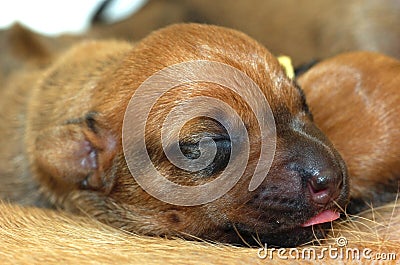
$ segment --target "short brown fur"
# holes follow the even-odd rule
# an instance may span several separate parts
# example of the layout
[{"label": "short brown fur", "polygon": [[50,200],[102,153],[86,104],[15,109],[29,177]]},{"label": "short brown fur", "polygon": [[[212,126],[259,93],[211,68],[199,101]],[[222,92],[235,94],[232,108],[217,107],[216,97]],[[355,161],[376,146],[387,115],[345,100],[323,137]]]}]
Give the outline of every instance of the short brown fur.
[{"label": "short brown fur", "polygon": [[[293,245],[308,241],[324,232],[320,229],[305,228],[300,225],[324,210],[340,211],[346,206],[348,189],[346,168],[343,161],[329,141],[313,123],[301,90],[288,78],[276,59],[261,45],[243,33],[219,27],[193,24],[171,26],[153,33],[135,45],[114,41],[90,41],[75,45],[44,71],[24,73],[8,80],[8,84],[3,88],[1,132],[3,136],[1,162],[3,198],[28,204],[51,205],[75,212],[81,211],[102,221],[125,230],[152,235],[190,235],[225,242],[242,243],[239,234],[251,241],[253,233],[269,243],[280,245]],[[276,154],[267,178],[256,191],[250,192],[242,188],[248,185],[258,158],[260,137],[257,122],[245,102],[231,91],[213,84],[199,84],[179,86],[164,95],[154,109],[148,120],[149,133],[146,137],[150,144],[150,153],[160,171],[177,182],[198,184],[218,176],[218,172],[203,172],[200,178],[172,167],[162,154],[157,143],[158,125],[169,109],[184,101],[199,95],[211,96],[229,102],[244,122],[250,136],[250,159],[245,172],[238,184],[222,197],[208,204],[191,207],[170,205],[152,197],[139,187],[129,172],[123,152],[121,135],[123,118],[128,103],[136,88],[151,75],[167,66],[190,60],[208,60],[224,63],[242,71],[256,83],[268,101],[275,119],[277,134]],[[310,177],[309,168],[317,171],[326,170],[333,173],[328,181],[333,183],[332,198],[322,204],[315,202],[307,185]],[[217,134],[216,123],[201,119],[198,124],[187,127],[184,137],[192,140],[206,128]]]},{"label": "short brown fur", "polygon": [[321,62],[299,78],[299,82],[306,94],[315,121],[334,144],[345,160],[348,167],[351,184],[351,196],[354,200],[352,212],[356,212],[365,207],[364,203],[376,206],[394,199],[399,191],[400,169],[400,147],[398,139],[400,138],[400,95],[399,91],[400,83],[400,62],[394,59],[378,53],[368,52],[354,52],[343,54]]}]

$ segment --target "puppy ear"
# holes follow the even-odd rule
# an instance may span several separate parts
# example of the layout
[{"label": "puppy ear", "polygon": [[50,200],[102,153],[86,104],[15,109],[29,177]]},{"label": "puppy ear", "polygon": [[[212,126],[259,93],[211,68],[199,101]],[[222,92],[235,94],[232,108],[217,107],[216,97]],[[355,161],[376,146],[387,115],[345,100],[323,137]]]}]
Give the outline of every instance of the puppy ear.
[{"label": "puppy ear", "polygon": [[43,172],[58,182],[77,186],[83,189],[89,189],[109,191],[113,184],[112,176],[105,172],[111,167],[116,151],[116,139],[105,129],[96,127],[94,120],[90,117],[74,120],[63,125],[55,126],[41,132],[37,138],[35,144],[34,156],[38,167]]}]

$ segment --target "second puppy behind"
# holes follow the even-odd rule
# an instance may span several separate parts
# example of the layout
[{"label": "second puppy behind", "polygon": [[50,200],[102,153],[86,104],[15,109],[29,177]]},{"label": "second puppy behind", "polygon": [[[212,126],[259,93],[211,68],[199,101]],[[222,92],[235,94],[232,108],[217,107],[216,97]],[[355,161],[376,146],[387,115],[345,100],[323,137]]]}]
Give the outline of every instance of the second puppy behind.
[{"label": "second puppy behind", "polygon": [[366,208],[378,206],[396,199],[400,185],[400,143],[400,61],[378,53],[370,52],[350,52],[326,60],[316,65],[299,78],[298,82],[304,90],[316,123],[329,138],[345,160],[349,170],[351,203],[348,208],[348,213],[356,213]]}]

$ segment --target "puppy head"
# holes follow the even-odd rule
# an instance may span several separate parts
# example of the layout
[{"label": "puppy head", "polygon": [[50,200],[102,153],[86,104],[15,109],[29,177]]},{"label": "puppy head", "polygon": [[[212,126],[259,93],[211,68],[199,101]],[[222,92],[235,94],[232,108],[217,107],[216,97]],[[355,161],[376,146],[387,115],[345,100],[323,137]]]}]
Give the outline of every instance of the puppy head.
[{"label": "puppy head", "polygon": [[[187,24],[167,27],[150,35],[134,47],[132,51],[124,53],[101,73],[85,104],[70,107],[90,114],[77,121],[78,126],[66,133],[56,133],[69,139],[63,161],[71,161],[76,174],[65,174],[56,161],[49,166],[48,157],[38,153],[40,174],[47,176],[46,184],[53,190],[62,185],[57,191],[64,206],[79,208],[105,222],[135,232],[161,235],[191,235],[208,239],[229,242],[240,242],[240,236],[249,240],[256,235],[264,242],[277,245],[295,245],[312,239],[314,232],[310,225],[335,219],[339,207],[343,207],[347,198],[347,177],[343,161],[327,139],[313,123],[302,91],[287,77],[277,61],[267,50],[244,34],[221,27]],[[231,165],[239,165],[224,176],[227,181],[240,170],[238,182],[214,198],[206,200],[227,187],[215,185],[205,192],[184,194],[185,199],[176,204],[149,195],[141,181],[147,179],[159,194],[167,194],[166,199],[181,196],[162,185],[154,177],[155,172],[173,183],[190,188],[217,181]],[[176,146],[189,166],[182,168],[171,162],[166,151]],[[175,84],[165,92],[159,93],[166,83],[157,79],[143,90],[139,88],[160,71],[161,76]],[[212,156],[204,166],[192,165],[208,151],[213,150]],[[143,141],[150,164],[137,153]],[[254,174],[265,173],[265,177],[254,186]],[[211,81],[197,75],[204,72],[218,81]],[[48,137],[39,145],[48,148]],[[89,166],[83,167],[76,161],[86,161]],[[190,203],[202,197],[205,203]],[[223,103],[219,105],[207,100],[211,98]],[[78,154],[79,160],[73,160],[71,153]],[[89,71],[87,66],[80,64],[82,71]],[[135,96],[140,98],[131,107],[132,100]],[[140,120],[145,115],[144,124],[134,122]],[[233,112],[238,117],[231,122]],[[263,155],[265,150],[275,153]],[[270,144],[264,150],[264,141]],[[166,134],[165,143],[160,139]]]}]

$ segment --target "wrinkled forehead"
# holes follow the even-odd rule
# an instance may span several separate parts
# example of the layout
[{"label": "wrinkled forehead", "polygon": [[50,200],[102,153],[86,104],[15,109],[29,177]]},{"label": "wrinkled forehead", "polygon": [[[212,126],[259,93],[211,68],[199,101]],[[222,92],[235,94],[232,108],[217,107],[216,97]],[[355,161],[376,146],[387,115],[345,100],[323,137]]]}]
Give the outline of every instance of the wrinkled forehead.
[{"label": "wrinkled forehead", "polygon": [[[258,98],[251,98],[247,100],[238,93],[227,87],[218,84],[206,82],[198,82],[194,83],[187,83],[174,88],[159,97],[153,104],[147,120],[148,124],[153,125],[162,122],[164,126],[180,123],[185,120],[190,126],[192,131],[217,131],[220,125],[228,129],[234,130],[242,125],[242,124],[248,128],[255,126],[257,117],[261,120],[266,120],[265,115],[268,114],[272,115],[271,110],[264,96],[260,93]],[[215,120],[219,125],[210,121]]]}]

